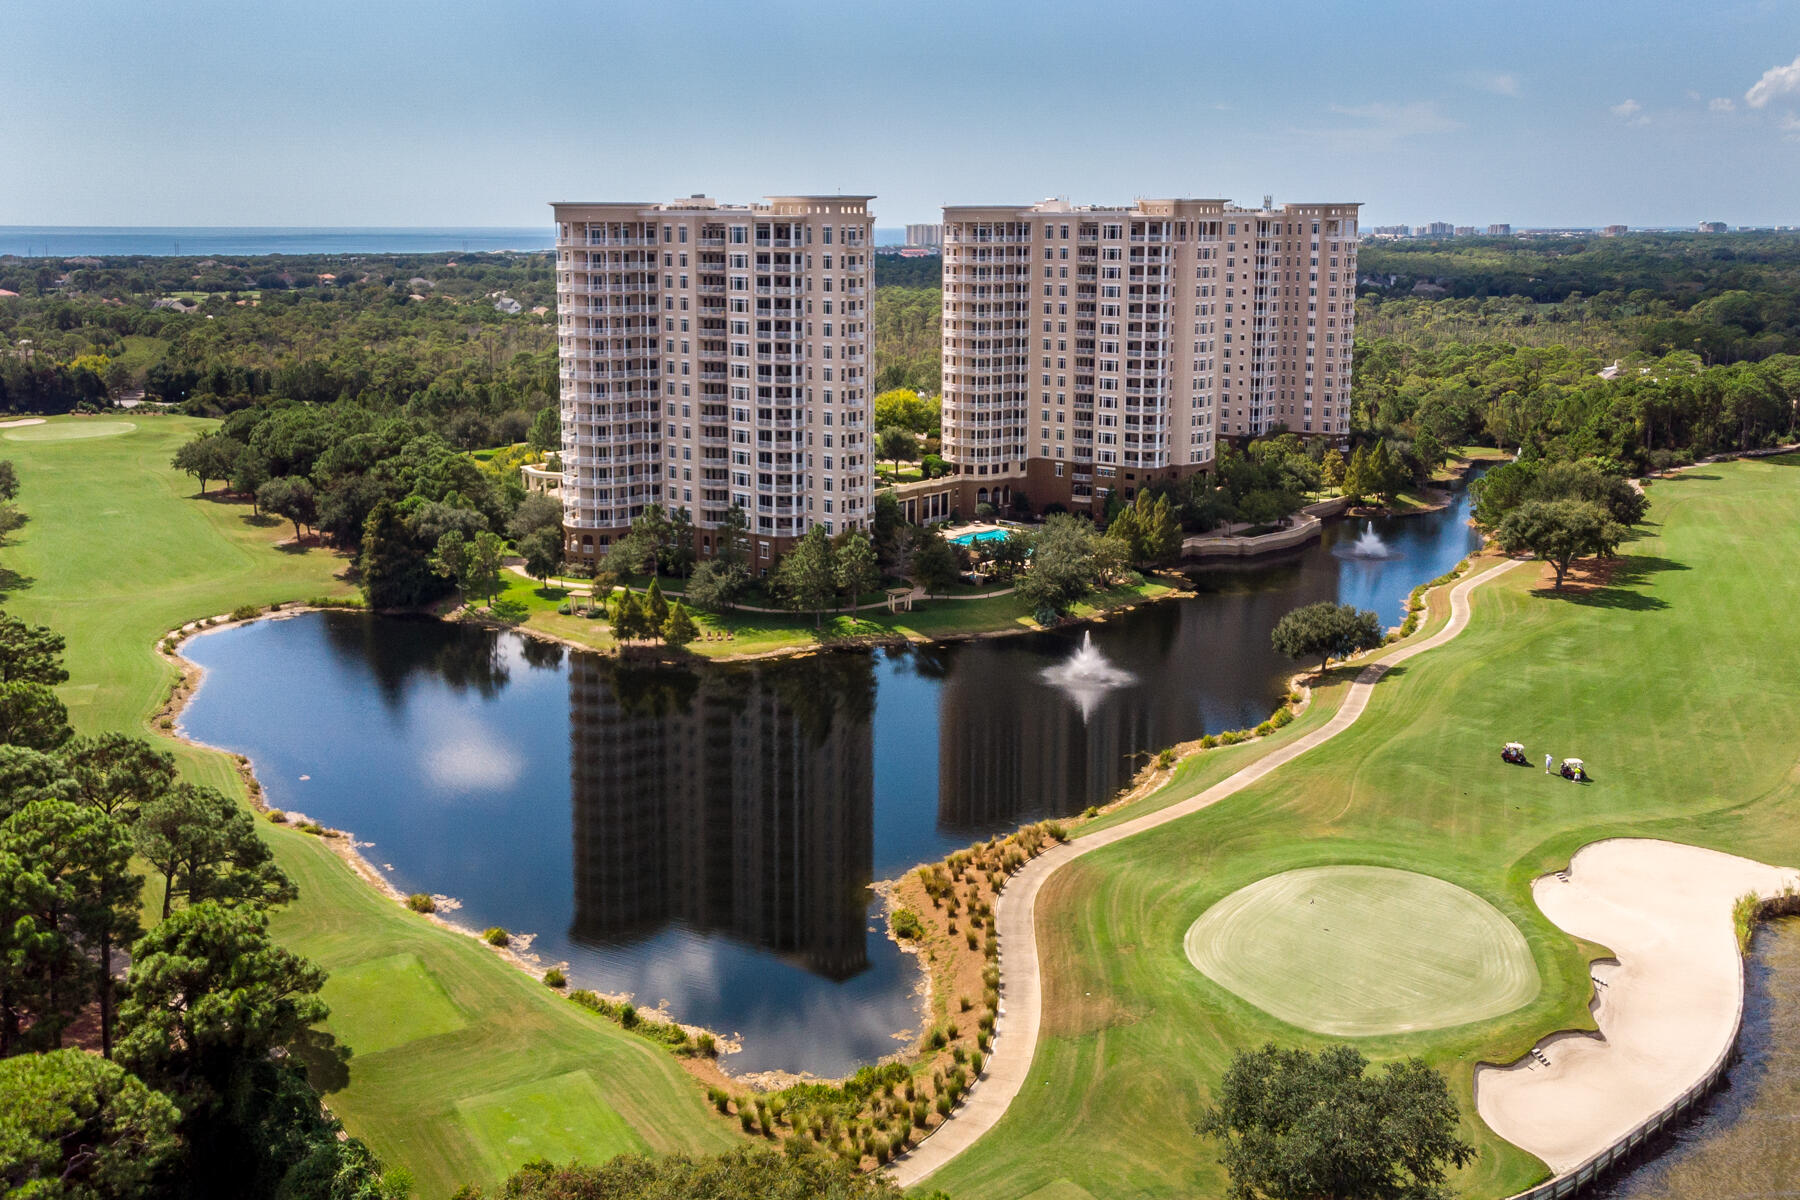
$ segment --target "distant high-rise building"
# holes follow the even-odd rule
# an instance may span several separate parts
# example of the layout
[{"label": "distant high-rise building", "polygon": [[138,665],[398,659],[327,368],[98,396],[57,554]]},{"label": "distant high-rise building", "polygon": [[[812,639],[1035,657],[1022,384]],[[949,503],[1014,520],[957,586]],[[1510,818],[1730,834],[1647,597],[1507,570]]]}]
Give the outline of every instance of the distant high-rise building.
[{"label": "distant high-rise building", "polygon": [[786,196],[737,207],[697,196],[669,203],[557,203],[555,207],[566,553],[575,561],[593,561],[651,504],[688,513],[702,559],[716,552],[717,531],[734,504],[748,515],[753,568],[762,569],[816,523],[833,532],[865,526],[873,512],[870,370],[873,219],[867,196]]},{"label": "distant high-rise building", "polygon": [[1622,235],[1628,232],[1628,226],[1621,224],[1613,224],[1605,226],[1601,230],[1602,236],[1609,237],[1614,237]]},{"label": "distant high-rise building", "polygon": [[906,243],[908,247],[919,248],[941,248],[943,237],[943,228],[941,224],[929,223],[910,224],[906,225]]},{"label": "distant high-rise building", "polygon": [[1512,233],[1512,226],[1508,223],[1492,223],[1488,225],[1487,230],[1489,236],[1510,236]]},{"label": "distant high-rise building", "polygon": [[1419,229],[1419,236],[1436,238],[1443,237],[1449,237],[1454,235],[1454,227],[1450,222],[1433,221]]},{"label": "distant high-rise building", "polygon": [[1698,224],[1698,232],[1703,233],[1722,233],[1727,232],[1727,223],[1718,221],[1705,221]]},{"label": "distant high-rise building", "polygon": [[1463,237],[1476,236],[1479,231],[1475,226],[1456,226],[1454,230],[1454,236],[1459,237]]},{"label": "distant high-rise building", "polygon": [[957,472],[964,512],[983,500],[1003,507],[1019,490],[1035,505],[1100,506],[1107,494],[1193,473],[1212,462],[1217,436],[1259,435],[1279,426],[1301,433],[1342,434],[1348,430],[1357,248],[1357,204],[1296,204],[1247,210],[1216,199],[1144,199],[1129,207],[1077,207],[1056,199],[1031,207],[957,206],[944,209],[943,454]]}]

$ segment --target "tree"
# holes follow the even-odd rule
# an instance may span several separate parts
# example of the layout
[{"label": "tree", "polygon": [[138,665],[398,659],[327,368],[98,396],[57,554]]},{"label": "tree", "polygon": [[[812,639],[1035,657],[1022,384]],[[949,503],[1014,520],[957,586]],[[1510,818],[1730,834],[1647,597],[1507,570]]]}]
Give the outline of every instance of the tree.
[{"label": "tree", "polygon": [[30,625],[11,615],[0,613],[0,682],[27,682],[54,686],[68,681],[69,675],[62,662],[65,645],[65,638],[47,627]]},{"label": "tree", "polygon": [[669,617],[670,607],[656,578],[652,578],[649,586],[644,595],[643,608],[646,621],[643,627],[648,637],[659,637],[663,626]]},{"label": "tree", "polygon": [[1378,440],[1374,452],[1367,458],[1367,477],[1371,490],[1377,494],[1384,504],[1393,505],[1405,479],[1404,468],[1389,451],[1385,439]]},{"label": "tree", "polygon": [[1204,1110],[1195,1132],[1224,1142],[1222,1161],[1231,1180],[1231,1200],[1449,1200],[1448,1171],[1473,1161],[1476,1150],[1458,1136],[1460,1113],[1444,1078],[1419,1058],[1389,1064],[1380,1075],[1367,1074],[1367,1061],[1350,1046],[1333,1046],[1315,1054],[1302,1050],[1281,1050],[1272,1045],[1237,1054],[1218,1087],[1217,1102]]},{"label": "tree", "polygon": [[848,603],[854,606],[862,594],[873,590],[881,583],[881,575],[873,542],[867,534],[859,530],[846,530],[838,536],[834,550],[834,573],[838,589],[848,597]]},{"label": "tree", "polygon": [[911,389],[899,388],[884,391],[876,395],[873,401],[874,422],[877,429],[892,427],[922,435],[928,433],[938,421],[938,405]]},{"label": "tree", "polygon": [[731,608],[749,582],[748,571],[740,564],[732,564],[715,559],[701,562],[695,569],[686,586],[685,595],[688,602],[705,611],[718,612]]},{"label": "tree", "polygon": [[257,503],[264,511],[289,519],[294,525],[296,542],[302,538],[302,526],[310,527],[318,518],[317,496],[310,481],[302,477],[284,476],[263,482],[255,491]]},{"label": "tree", "polygon": [[20,486],[15,466],[11,460],[0,460],[0,500],[11,501],[17,498]]},{"label": "tree", "polygon": [[1506,515],[1496,532],[1502,547],[1510,554],[1529,553],[1552,564],[1555,571],[1555,588],[1561,589],[1567,572],[1575,559],[1587,555],[1602,556],[1612,553],[1625,535],[1625,529],[1615,521],[1602,506],[1592,501],[1566,499],[1551,501],[1526,501]]},{"label": "tree", "polygon": [[776,569],[775,584],[790,606],[797,611],[814,611],[816,626],[822,623],[822,613],[834,601],[837,585],[832,549],[823,525],[815,524],[782,559]]},{"label": "tree", "polygon": [[67,710],[51,687],[41,683],[8,681],[0,684],[0,742],[42,751],[52,751],[68,740],[72,733],[67,720]]},{"label": "tree", "polygon": [[171,461],[171,467],[196,477],[200,487],[200,494],[204,496],[208,481],[229,479],[238,456],[244,450],[243,443],[214,432],[206,432],[178,448]]},{"label": "tree", "polygon": [[694,640],[699,634],[698,627],[682,603],[678,601],[673,605],[662,627],[662,637],[669,645],[683,646]]},{"label": "tree", "polygon": [[1359,445],[1353,449],[1341,486],[1342,493],[1351,505],[1360,504],[1363,499],[1377,490],[1377,484],[1372,476],[1366,448]]},{"label": "tree", "polygon": [[327,1016],[326,1007],[317,995],[325,980],[325,972],[269,940],[266,913],[255,907],[228,908],[210,899],[181,910],[161,922],[135,944],[126,997],[120,1011],[119,1061],[152,1084],[196,1096],[202,1103],[225,1094],[233,1077],[255,1063],[266,1061],[271,1050],[292,1043],[307,1027]]},{"label": "tree", "polygon": [[900,459],[913,459],[919,450],[916,438],[905,429],[895,426],[889,426],[877,430],[875,442],[875,453],[877,458],[890,460],[893,464],[894,474],[898,475]]},{"label": "tree", "polygon": [[130,1200],[157,1193],[154,1184],[179,1156],[178,1113],[174,1103],[116,1064],[77,1049],[0,1060],[0,1187],[7,1195],[52,1200]]},{"label": "tree", "polygon": [[614,638],[620,641],[632,641],[645,636],[646,617],[641,602],[628,587],[614,602],[611,616]]},{"label": "tree", "polygon": [[696,541],[694,525],[687,509],[677,507],[669,519],[665,544],[659,553],[659,560],[664,571],[676,577],[684,577],[692,571],[696,556],[695,545]]},{"label": "tree", "polygon": [[175,759],[146,740],[118,732],[108,732],[92,737],[80,737],[64,745],[59,755],[85,803],[130,826],[142,807],[171,787],[176,777]]},{"label": "tree", "polygon": [[521,545],[532,534],[542,529],[554,530],[560,537],[564,509],[559,501],[545,492],[526,492],[507,523],[507,536],[517,545]]},{"label": "tree", "polygon": [[546,587],[549,578],[556,573],[563,560],[563,544],[561,528],[540,528],[529,533],[519,545],[527,573]]},{"label": "tree", "polygon": [[1361,650],[1372,649],[1382,644],[1383,634],[1378,617],[1374,612],[1328,601],[1321,601],[1291,610],[1278,621],[1271,634],[1272,646],[1278,652],[1297,661],[1318,656],[1321,663],[1319,670],[1323,673],[1332,657],[1346,657]]},{"label": "tree", "polygon": [[940,531],[932,526],[917,530],[908,571],[912,580],[928,594],[940,592],[954,582],[959,570],[959,564],[955,553]]},{"label": "tree", "polygon": [[0,744],[0,822],[26,805],[38,800],[52,799],[78,803],[82,799],[81,794],[63,762],[54,755],[20,746]]},{"label": "tree", "polygon": [[1321,470],[1323,481],[1330,487],[1341,487],[1345,481],[1346,465],[1343,455],[1337,447],[1333,446],[1327,449],[1322,459]]},{"label": "tree", "polygon": [[132,832],[136,849],[164,878],[162,917],[169,917],[177,894],[192,905],[208,898],[225,902],[281,903],[294,898],[294,886],[272,860],[269,849],[255,831],[254,821],[246,809],[216,790],[183,781],[143,807]]},{"label": "tree", "polygon": [[[799,1150],[797,1139],[788,1151],[746,1146],[713,1157],[695,1158],[685,1155],[620,1155],[596,1167],[574,1162],[561,1168],[539,1158],[514,1173],[495,1194],[511,1200],[613,1200],[624,1197],[660,1200],[865,1200],[900,1200],[901,1189],[885,1171],[863,1173],[845,1159],[816,1150]],[[480,1191],[470,1191],[465,1200],[483,1200]]]},{"label": "tree", "polygon": [[454,579],[465,597],[489,604],[498,588],[506,544],[498,535],[486,530],[477,531],[472,540],[466,539],[460,531],[450,530],[439,539],[430,565],[439,575]]},{"label": "tree", "polygon": [[548,405],[540,410],[532,420],[527,436],[527,440],[530,446],[541,454],[546,454],[559,448],[561,444],[560,412],[557,405]]},{"label": "tree", "polygon": [[1104,540],[1123,550],[1120,539],[1101,539],[1087,519],[1061,512],[1047,518],[1034,539],[1031,567],[1017,583],[1017,593],[1034,611],[1059,614],[1092,591],[1099,573],[1095,559]]},{"label": "tree", "polygon": [[101,1004],[103,1053],[111,1054],[113,1003],[110,971],[112,947],[138,934],[137,903],[142,881],[131,870],[132,841],[124,827],[103,811],[63,801],[47,800],[27,804],[0,824],[0,874],[0,911],[6,918],[0,937],[0,960],[6,965],[7,1031],[0,1035],[0,1043],[12,1041],[12,1020],[21,992],[33,998],[33,1040],[59,1047],[62,1030],[97,993]]},{"label": "tree", "polygon": [[425,554],[393,501],[382,499],[371,511],[364,525],[361,552],[357,560],[361,588],[369,605],[376,609],[411,607],[424,602],[443,591]]},{"label": "tree", "polygon": [[749,530],[750,526],[748,513],[741,505],[733,503],[727,511],[726,515],[717,532],[715,560],[723,565],[744,567],[747,575],[750,546]]}]

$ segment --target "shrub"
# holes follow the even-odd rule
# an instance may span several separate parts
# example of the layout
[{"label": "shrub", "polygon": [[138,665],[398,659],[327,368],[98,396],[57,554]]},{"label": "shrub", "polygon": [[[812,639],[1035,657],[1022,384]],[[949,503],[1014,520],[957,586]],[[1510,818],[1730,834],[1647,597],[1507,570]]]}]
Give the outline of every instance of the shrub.
[{"label": "shrub", "polygon": [[618,1016],[621,1024],[628,1029],[634,1028],[639,1024],[641,1019],[634,1005],[629,1002],[620,1007]]},{"label": "shrub", "polygon": [[1218,736],[1211,734],[1206,734],[1200,739],[1199,743],[1202,749],[1211,749],[1216,747],[1220,744],[1220,740]]},{"label": "shrub", "polygon": [[270,809],[267,814],[267,818],[271,823],[280,824],[286,823],[287,818],[285,813],[281,810],[277,809]]},{"label": "shrub", "polygon": [[301,831],[314,836],[323,836],[326,832],[323,826],[311,820],[301,823],[298,827]]},{"label": "shrub", "polygon": [[695,1044],[697,1053],[705,1057],[716,1057],[718,1052],[715,1038],[711,1033],[703,1032],[697,1036]]},{"label": "shrub", "polygon": [[959,997],[960,1010],[967,1013],[973,1006],[973,1002],[970,997],[965,994]]},{"label": "shrub", "polygon": [[1275,727],[1271,721],[1266,720],[1258,724],[1254,731],[1255,735],[1259,737],[1264,737],[1274,732]]},{"label": "shrub", "polygon": [[565,973],[559,967],[552,967],[543,974],[543,982],[548,986],[554,988],[561,988],[566,986],[567,980]]},{"label": "shrub", "polygon": [[966,934],[966,939],[967,945],[970,950],[975,950],[979,948],[979,936],[975,929],[969,929]]},{"label": "shrub", "polygon": [[406,902],[407,907],[416,913],[430,913],[435,912],[437,907],[432,897],[424,893],[413,893],[407,897]]},{"label": "shrub", "polygon": [[1284,707],[1275,712],[1268,723],[1277,729],[1285,727],[1292,722],[1294,718],[1291,710]]},{"label": "shrub", "polygon": [[935,1108],[939,1115],[947,1118],[951,1110],[951,1097],[946,1093],[941,1093],[936,1097]]},{"label": "shrub", "polygon": [[1082,819],[1092,819],[1098,815],[1101,810],[1096,806],[1090,805],[1081,812]]},{"label": "shrub", "polygon": [[490,927],[481,934],[481,939],[491,946],[500,947],[507,947],[510,943],[510,936],[507,931],[499,927]]},{"label": "shrub", "polygon": [[924,935],[924,927],[919,917],[908,908],[899,908],[890,915],[890,927],[895,937],[904,940],[920,940]]},{"label": "shrub", "polygon": [[242,604],[233,609],[230,615],[232,621],[245,621],[254,619],[261,615],[262,610],[254,604]]},{"label": "shrub", "polygon": [[1238,730],[1230,730],[1220,734],[1218,738],[1218,744],[1228,746],[1237,744],[1245,740],[1245,734]]},{"label": "shrub", "polygon": [[1173,765],[1176,758],[1175,751],[1171,748],[1166,748],[1158,752],[1156,759],[1156,765],[1161,769],[1167,769]]},{"label": "shrub", "polygon": [[985,1063],[985,1056],[979,1049],[970,1053],[969,1060],[971,1071],[977,1077],[981,1076]]}]

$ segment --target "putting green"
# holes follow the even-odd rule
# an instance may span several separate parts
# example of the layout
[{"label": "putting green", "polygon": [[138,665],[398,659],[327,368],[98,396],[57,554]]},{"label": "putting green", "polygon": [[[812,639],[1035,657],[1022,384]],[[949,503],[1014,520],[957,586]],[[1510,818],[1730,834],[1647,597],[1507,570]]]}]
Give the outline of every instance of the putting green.
[{"label": "putting green", "polygon": [[1309,1030],[1333,1036],[1371,1036],[1450,1027],[1501,1015],[1524,1005],[1536,996],[1541,984],[1526,941],[1515,925],[1485,900],[1441,879],[1408,871],[1366,866],[1336,866],[1295,870],[1264,878],[1225,897],[1207,910],[1188,930],[1184,942],[1188,959],[1213,982],[1280,1019]]},{"label": "putting green", "polygon": [[87,420],[70,420],[12,427],[2,431],[7,441],[51,442],[113,436],[129,432],[136,428],[135,423],[127,421]]}]

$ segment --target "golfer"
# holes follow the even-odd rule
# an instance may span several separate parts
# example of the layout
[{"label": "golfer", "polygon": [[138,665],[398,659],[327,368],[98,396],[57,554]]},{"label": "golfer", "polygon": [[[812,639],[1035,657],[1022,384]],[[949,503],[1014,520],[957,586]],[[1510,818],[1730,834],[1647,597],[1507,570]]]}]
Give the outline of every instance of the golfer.
[{"label": "golfer", "polygon": [[1545,760],[1545,771],[1547,774],[1552,773],[1552,766],[1553,756],[1547,752]]}]

